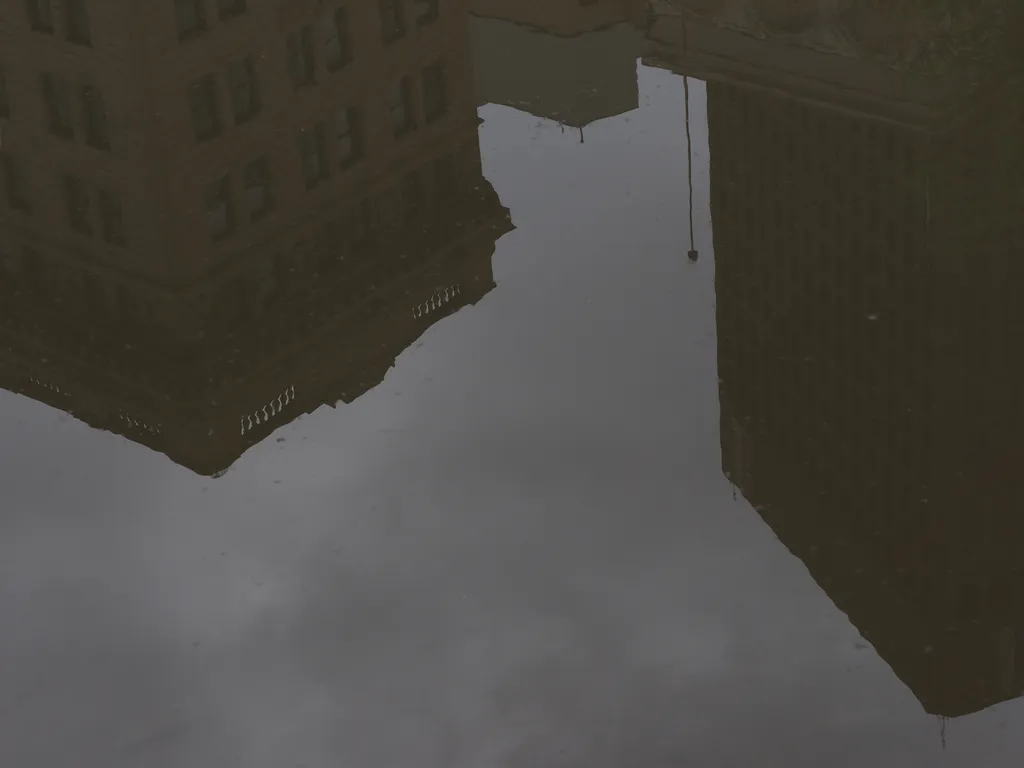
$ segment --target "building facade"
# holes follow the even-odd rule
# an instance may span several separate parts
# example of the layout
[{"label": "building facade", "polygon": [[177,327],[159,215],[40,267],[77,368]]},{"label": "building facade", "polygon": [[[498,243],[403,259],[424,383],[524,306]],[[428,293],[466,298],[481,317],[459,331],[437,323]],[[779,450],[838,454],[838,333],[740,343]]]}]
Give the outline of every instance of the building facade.
[{"label": "building facade", "polygon": [[[122,432],[207,475],[222,469],[287,418],[337,400],[348,401],[379,381],[404,346],[440,317],[477,300],[494,286],[489,267],[495,240],[512,226],[507,213],[482,175],[466,1],[384,0],[377,2],[259,2],[252,0],[168,0],[155,9],[125,0],[35,1],[0,8],[0,106],[6,126],[0,151],[5,194],[0,207],[0,249],[4,386],[71,411],[92,425]],[[337,345],[342,337],[350,354],[325,367],[314,359],[317,342]]]},{"label": "building facade", "polygon": [[645,23],[647,14],[647,0],[473,0],[472,11],[478,17],[506,20],[550,34],[567,37],[572,37],[625,23],[640,27]]},{"label": "building facade", "polygon": [[996,99],[983,109],[966,94],[965,118],[926,127],[897,124],[889,111],[875,117],[736,82],[711,81],[707,87],[716,280],[723,471],[931,713],[954,717],[1024,693],[1024,580],[1017,549],[1024,523],[1016,511],[1024,499],[1024,482],[1013,464],[1024,414],[1018,395],[1024,376],[1015,352],[1024,341],[1024,317],[1017,298],[1024,285],[1019,251],[1024,245],[1018,211],[1024,162],[1014,137],[1024,121],[1015,99]]}]

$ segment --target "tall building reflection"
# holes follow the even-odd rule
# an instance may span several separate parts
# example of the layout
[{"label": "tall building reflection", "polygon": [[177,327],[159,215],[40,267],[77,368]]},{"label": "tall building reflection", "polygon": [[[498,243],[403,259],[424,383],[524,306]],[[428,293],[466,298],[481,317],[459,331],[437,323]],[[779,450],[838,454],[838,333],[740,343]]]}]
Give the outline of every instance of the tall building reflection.
[{"label": "tall building reflection", "polygon": [[[1024,530],[1024,476],[1016,469],[1017,443],[1024,427],[1023,378],[1017,352],[1024,343],[1024,265],[1019,257],[1024,241],[1018,210],[1024,192],[1019,79],[984,81],[984,89],[956,92],[957,80],[887,76],[874,55],[827,62],[832,54],[752,36],[717,23],[712,34],[689,36],[688,45],[662,44],[654,53],[675,69],[707,77],[718,328],[723,471],[930,713],[951,717],[970,713],[1024,693],[1024,571],[1018,549]],[[955,64],[958,73],[971,72],[970,58]]]},{"label": "tall building reflection", "polygon": [[327,403],[350,402],[380,382],[399,353],[436,321],[480,299],[495,286],[490,264],[496,240],[512,227],[509,216],[482,175],[467,0],[251,3],[222,0],[176,0],[158,5],[31,1],[0,7],[0,158],[4,193],[0,213],[0,385],[72,413],[94,427],[116,431],[200,473],[214,475],[285,422]]}]

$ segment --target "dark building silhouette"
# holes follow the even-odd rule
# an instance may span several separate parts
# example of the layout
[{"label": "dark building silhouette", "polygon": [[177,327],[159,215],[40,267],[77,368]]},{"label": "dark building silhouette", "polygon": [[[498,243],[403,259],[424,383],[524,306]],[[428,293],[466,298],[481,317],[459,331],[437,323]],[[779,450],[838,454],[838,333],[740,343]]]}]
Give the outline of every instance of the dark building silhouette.
[{"label": "dark building silhouette", "polygon": [[496,240],[511,228],[510,217],[481,172],[467,3],[463,2],[334,3],[290,2],[236,4],[183,0],[151,14],[130,3],[88,3],[88,42],[66,17],[37,17],[50,4],[8,4],[0,12],[0,113],[6,126],[0,150],[0,385],[73,414],[96,428],[118,432],[202,474],[216,474],[283,423],[323,405],[350,402],[379,383],[400,353],[438,319],[476,302],[495,286],[490,264]]},{"label": "dark building silhouette", "polygon": [[[829,15],[819,9],[830,6],[813,0],[774,3],[755,0],[653,0],[643,56],[645,63],[708,81],[732,83],[853,114],[920,128],[934,124],[978,77],[976,69],[962,61],[958,67],[939,67],[932,58],[895,55],[897,41],[889,31],[915,29],[913,19],[900,18],[899,24],[877,21],[886,14],[873,11],[851,17],[851,13]],[[934,39],[932,27],[921,20],[910,40]]]},{"label": "dark building silhouette", "polygon": [[[993,37],[985,48],[960,47],[961,58],[900,73],[891,63],[908,59],[895,47],[865,46],[839,54],[812,47],[794,32],[812,25],[797,14],[750,35],[751,16],[721,18],[726,2],[664,3],[649,32],[651,62],[706,79],[715,257],[723,471],[930,713],[953,718],[1024,694],[1024,573],[1019,542],[1024,540],[1024,477],[1016,466],[1024,420],[1024,373],[1018,353],[1024,343],[1024,228],[1019,213],[1024,191],[1020,62]],[[1009,41],[1020,20],[1006,15]],[[772,4],[744,3],[748,12]]]}]

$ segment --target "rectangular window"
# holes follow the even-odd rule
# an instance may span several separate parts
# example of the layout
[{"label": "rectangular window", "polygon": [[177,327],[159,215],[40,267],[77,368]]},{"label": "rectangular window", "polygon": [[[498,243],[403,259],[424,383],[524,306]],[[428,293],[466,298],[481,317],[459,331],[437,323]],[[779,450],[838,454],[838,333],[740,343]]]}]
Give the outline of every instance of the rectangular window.
[{"label": "rectangular window", "polygon": [[175,0],[175,7],[179,40],[185,40],[200,34],[206,29],[206,22],[202,0]]},{"label": "rectangular window", "polygon": [[243,173],[243,181],[245,201],[250,220],[254,222],[260,220],[273,209],[273,197],[271,176],[268,161],[264,156],[247,164]]},{"label": "rectangular window", "polygon": [[208,186],[206,194],[206,205],[208,229],[209,236],[214,240],[219,240],[229,235],[234,229],[234,210],[232,196],[231,180],[229,176],[225,176]]},{"label": "rectangular window", "polygon": [[126,242],[123,215],[123,210],[120,198],[112,192],[105,190],[100,190],[97,195],[102,235],[103,239],[109,243],[120,246],[124,246]]},{"label": "rectangular window", "polygon": [[363,156],[363,141],[361,115],[357,109],[350,107],[343,107],[337,111],[336,121],[338,154],[342,168],[348,168],[357,162]]},{"label": "rectangular window", "polygon": [[413,0],[413,13],[417,26],[422,27],[431,24],[437,20],[439,15],[439,0]]},{"label": "rectangular window", "polygon": [[325,39],[325,60],[329,71],[337,71],[353,60],[350,32],[346,8],[340,8],[323,18],[322,23]]},{"label": "rectangular window", "polygon": [[81,179],[66,173],[63,178],[66,212],[68,222],[72,229],[83,234],[92,234],[92,228],[89,196]]},{"label": "rectangular window", "polygon": [[448,109],[447,96],[446,75],[442,64],[438,62],[425,68],[422,73],[423,84],[424,114],[426,122],[431,122],[445,115]]},{"label": "rectangular window", "polygon": [[247,4],[246,0],[217,0],[219,18],[222,20],[227,20],[245,13],[247,9]]},{"label": "rectangular window", "polygon": [[299,144],[303,167],[303,173],[307,189],[315,188],[322,181],[329,177],[326,155],[326,148],[325,127],[323,123],[319,123],[311,129],[304,130],[300,135]]},{"label": "rectangular window", "polygon": [[11,208],[26,213],[31,212],[32,208],[27,178],[23,170],[16,160],[9,155],[3,155],[3,166],[8,203]]},{"label": "rectangular window", "polygon": [[389,100],[393,131],[396,137],[401,137],[415,128],[415,120],[413,112],[411,80],[409,76],[404,76],[395,82],[392,88]]},{"label": "rectangular window", "polygon": [[43,73],[42,78],[43,95],[49,128],[50,132],[63,138],[70,138],[74,135],[70,106],[70,101],[67,83],[63,80],[50,73]]},{"label": "rectangular window", "polygon": [[315,83],[315,57],[313,43],[313,31],[311,26],[306,25],[287,39],[289,67],[292,82],[295,88]]},{"label": "rectangular window", "polygon": [[82,45],[91,45],[91,35],[90,22],[86,5],[86,0],[63,0],[63,5],[65,24],[65,37],[70,41]]},{"label": "rectangular window", "polygon": [[50,34],[54,34],[54,30],[52,6],[52,0],[26,0],[30,24],[34,31]]},{"label": "rectangular window", "polygon": [[406,32],[405,19],[402,0],[378,0],[381,23],[381,36],[384,43],[389,44],[405,36]]},{"label": "rectangular window", "polygon": [[110,149],[109,126],[101,92],[97,88],[90,86],[82,86],[81,95],[86,142],[93,147],[106,150]]},{"label": "rectangular window", "polygon": [[231,94],[235,123],[240,124],[247,121],[257,115],[261,107],[252,56],[247,57],[230,65],[227,74],[229,87]]},{"label": "rectangular window", "polygon": [[[9,95],[7,81],[6,68],[0,63],[0,118],[11,118],[10,108]],[[0,136],[0,141],[2,141],[2,136]]]},{"label": "rectangular window", "polygon": [[221,126],[217,96],[217,87],[215,75],[209,74],[190,85],[189,99],[195,137],[199,141],[209,140],[221,134]]}]

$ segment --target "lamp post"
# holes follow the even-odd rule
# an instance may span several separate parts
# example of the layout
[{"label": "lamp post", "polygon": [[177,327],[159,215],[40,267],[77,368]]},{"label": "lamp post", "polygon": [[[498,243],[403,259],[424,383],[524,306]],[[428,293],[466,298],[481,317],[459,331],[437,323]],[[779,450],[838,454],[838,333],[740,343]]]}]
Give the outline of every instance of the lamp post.
[{"label": "lamp post", "polygon": [[[690,122],[690,115],[688,75],[684,72],[685,124],[688,155],[689,220],[690,247],[687,254],[690,262],[695,264],[698,260],[699,254],[695,247],[694,228],[693,181],[692,167],[693,155]],[[682,9],[682,41],[684,57],[684,62],[688,63],[688,30],[685,15],[685,9]]]}]

